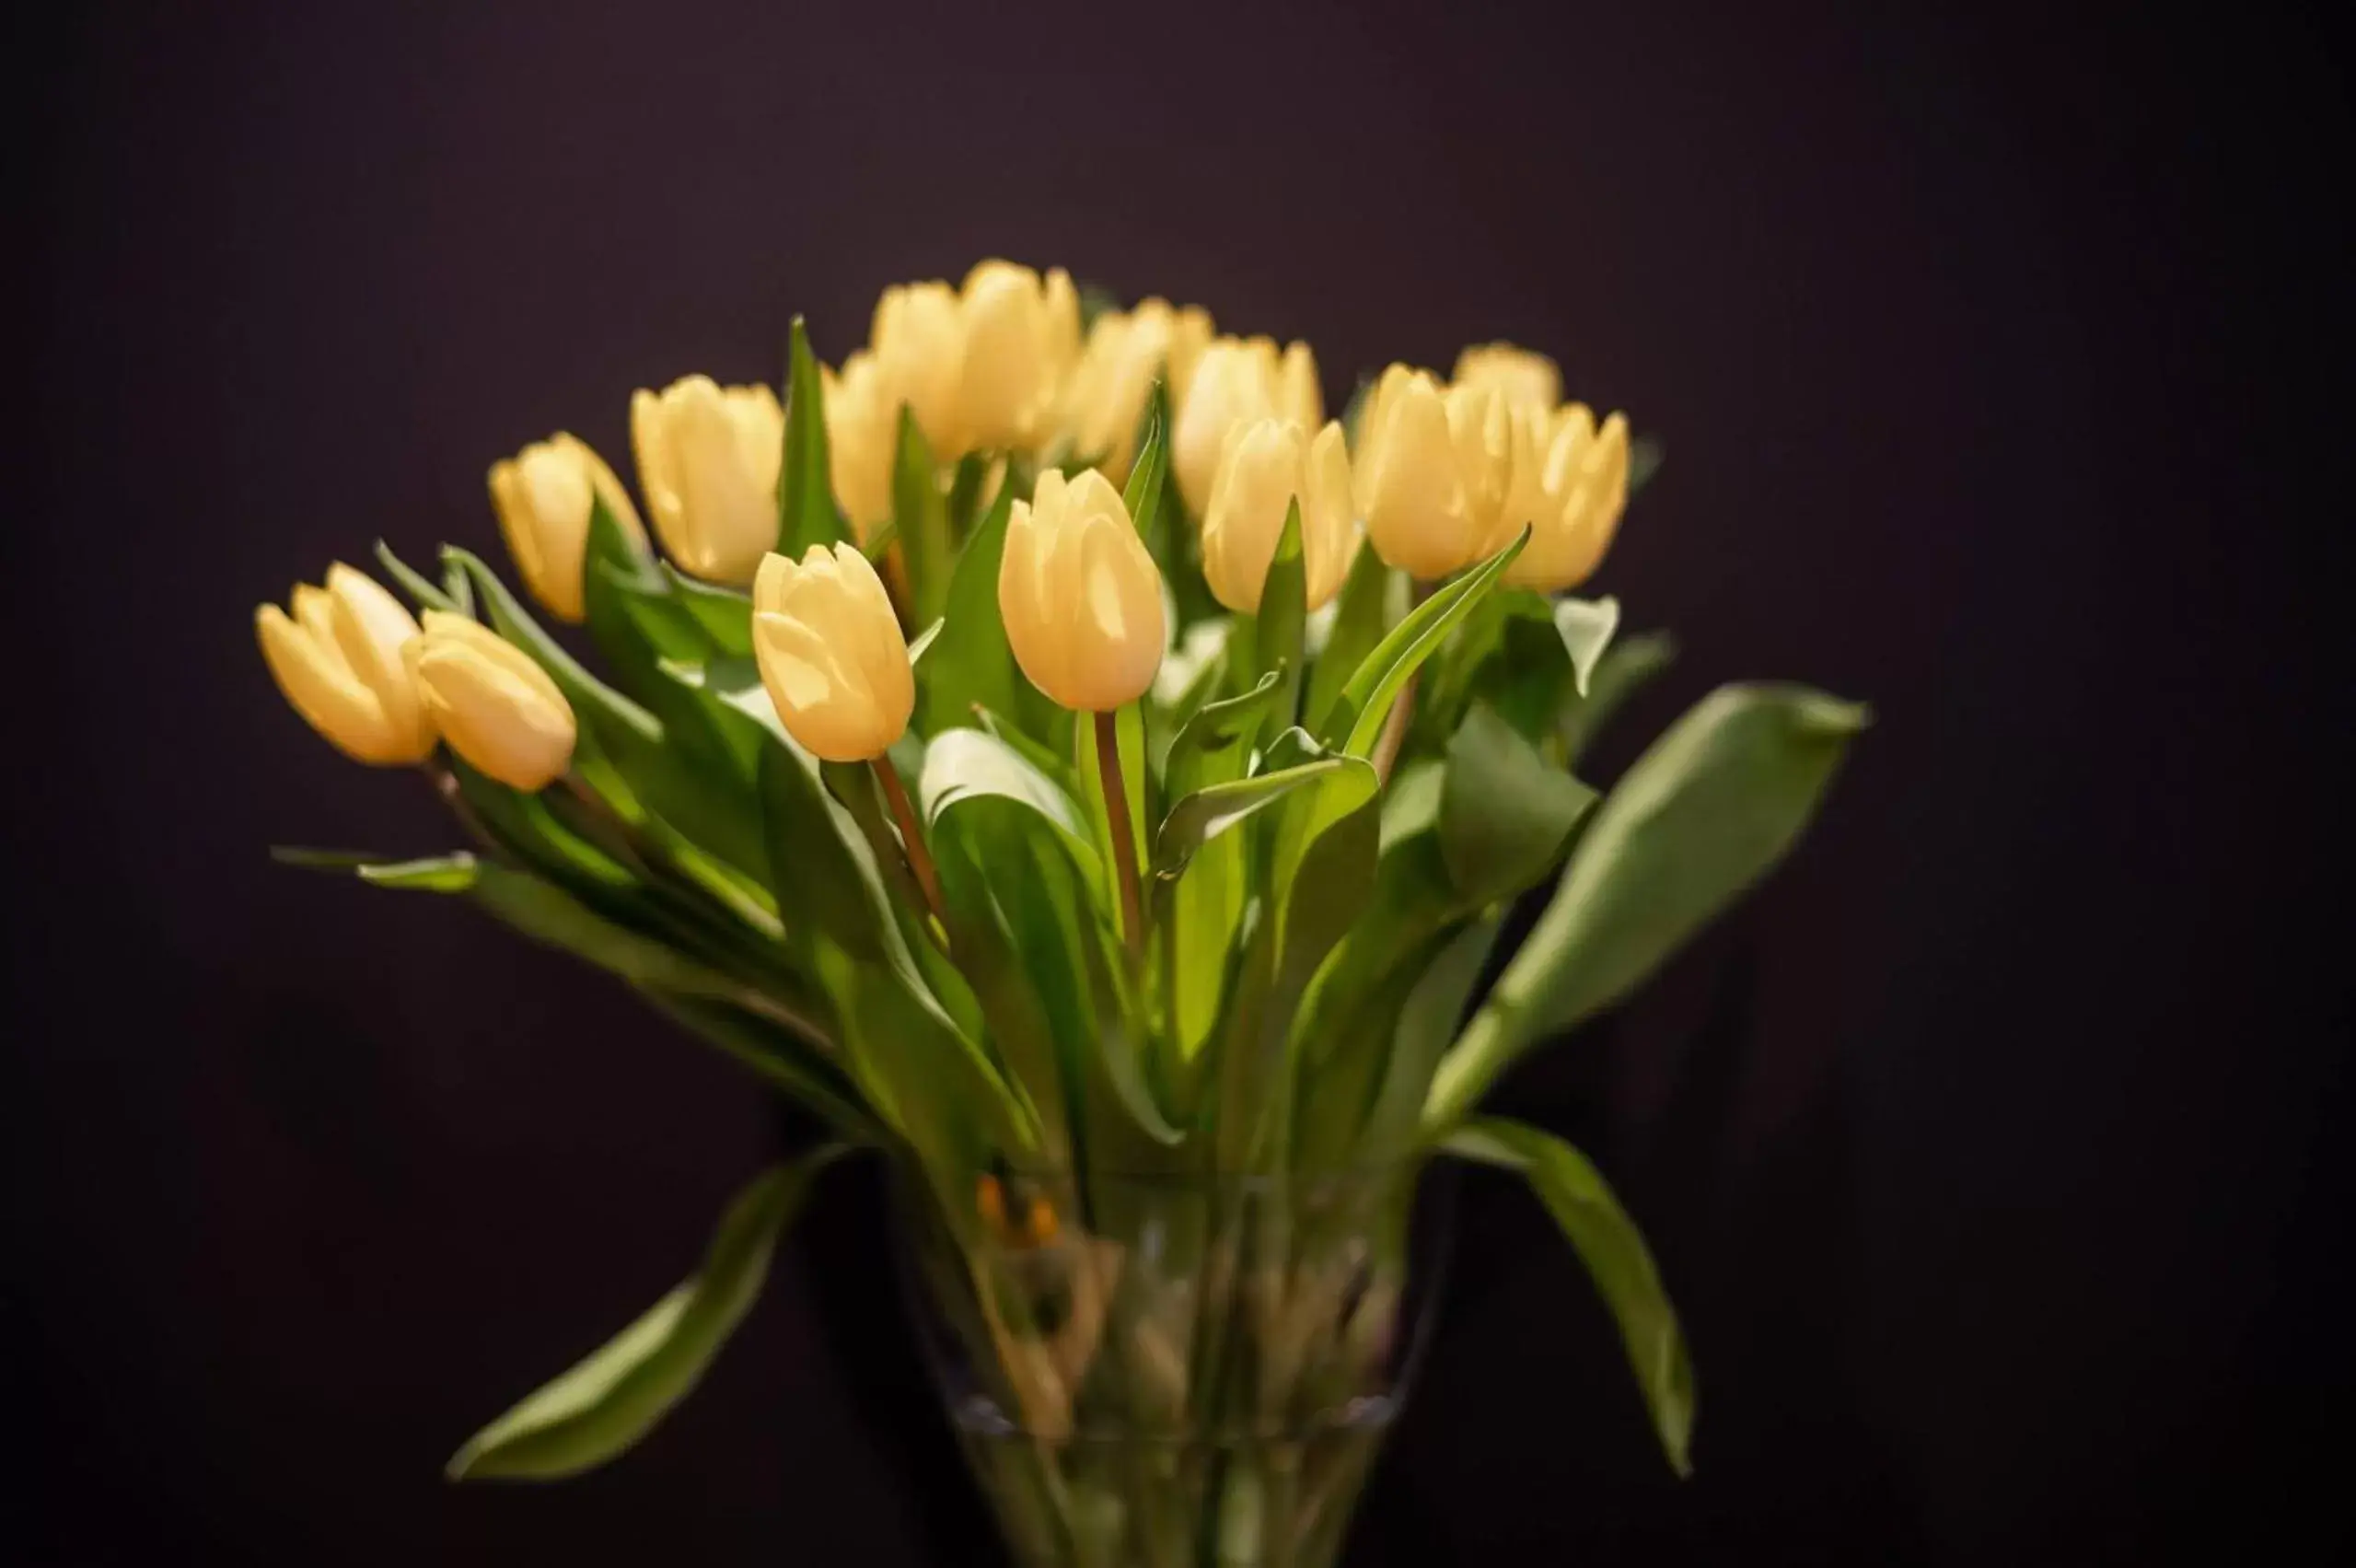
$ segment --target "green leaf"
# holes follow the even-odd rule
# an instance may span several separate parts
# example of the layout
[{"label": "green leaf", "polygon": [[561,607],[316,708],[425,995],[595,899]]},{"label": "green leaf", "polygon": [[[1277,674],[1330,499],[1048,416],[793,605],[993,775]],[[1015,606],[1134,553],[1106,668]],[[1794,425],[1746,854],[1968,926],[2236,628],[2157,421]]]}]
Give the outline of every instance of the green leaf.
[{"label": "green leaf", "polygon": [[985,707],[1027,729],[1025,694],[1029,689],[1015,660],[997,606],[998,583],[1012,495],[1003,489],[998,499],[967,539],[952,575],[943,614],[942,628],[918,677],[923,731],[930,736],[972,723],[975,708]]},{"label": "green leaf", "polygon": [[1356,1153],[1358,1160],[1373,1163],[1405,1157],[1418,1134],[1422,1109],[1433,1074],[1457,1034],[1502,924],[1503,916],[1494,916],[1459,930],[1429,957],[1399,1010],[1373,1107],[1368,1113]]},{"label": "green leaf", "polygon": [[885,957],[887,915],[873,858],[849,813],[822,787],[816,763],[780,730],[772,744],[763,747],[757,767],[757,786],[763,811],[769,862],[769,883],[789,928],[807,924],[825,934],[854,959],[874,964]]},{"label": "green leaf", "polygon": [[1199,707],[1180,726],[1163,761],[1165,791],[1176,798],[1211,784],[1243,777],[1254,741],[1273,713],[1282,696],[1282,671],[1271,670],[1261,673],[1257,684],[1244,693]]},{"label": "green leaf", "polygon": [[680,604],[686,609],[719,654],[733,657],[752,656],[751,620],[752,607],[749,596],[737,589],[706,583],[685,574],[666,561],[659,567]]},{"label": "green leaf", "polygon": [[1572,1244],[1618,1324],[1629,1359],[1666,1458],[1680,1477],[1690,1473],[1689,1446],[1696,1409],[1695,1376],[1677,1316],[1643,1237],[1595,1167],[1573,1146],[1536,1128],[1503,1119],[1482,1118],[1471,1121],[1445,1142],[1449,1154],[1520,1173]]},{"label": "green leaf", "polygon": [[1167,463],[1167,404],[1162,383],[1158,378],[1148,391],[1143,416],[1143,429],[1122,499],[1139,534],[1151,547],[1157,538]]},{"label": "green leaf", "polygon": [[1154,876],[1166,878],[1177,877],[1200,848],[1259,811],[1345,766],[1345,758],[1331,757],[1201,788],[1179,798],[1166,816],[1156,835],[1151,865]]},{"label": "green leaf", "polygon": [[1453,884],[1468,903],[1477,905],[1512,897],[1550,873],[1574,828],[1597,800],[1597,792],[1563,771],[1550,766],[1527,740],[1484,705],[1475,704],[1448,743],[1438,820],[1439,843]]},{"label": "green leaf", "polygon": [[1012,800],[1055,830],[1091,887],[1101,887],[1103,872],[1088,824],[1079,806],[1050,777],[1007,743],[980,729],[949,729],[935,738],[929,748],[919,786],[920,809],[929,828],[939,825],[943,818],[961,803],[980,796]]},{"label": "green leaf", "polygon": [[1333,625],[1309,675],[1304,721],[1313,732],[1322,733],[1322,726],[1347,679],[1364,660],[1385,635],[1393,574],[1371,545],[1361,544],[1340,592]]},{"label": "green leaf", "polygon": [[1688,938],[1776,864],[1800,837],[1853,737],[1867,723],[1864,708],[1791,685],[1721,687],[1686,714],[1627,771],[1582,834],[1552,900],[1438,1073],[1426,1115],[1426,1127],[1443,1132],[1469,1109],[1502,1072],[1539,1037],[1568,1028],[1628,993]]},{"label": "green leaf", "polygon": [[803,318],[795,316],[791,326],[788,382],[779,485],[780,520],[778,551],[798,561],[811,545],[831,545],[849,537],[842,527],[830,489],[830,473],[820,373],[811,349]]},{"label": "green leaf", "polygon": [[554,1479],[593,1469],[628,1450],[692,1390],[758,1297],[780,1234],[802,1205],[815,1175],[842,1151],[829,1144],[792,1164],[772,1167],[740,1192],[722,1217],[700,1269],[618,1336],[478,1433],[449,1461],[446,1471],[452,1480],[499,1478]]},{"label": "green leaf", "polygon": [[1654,633],[1618,641],[1599,658],[1584,699],[1564,707],[1556,717],[1556,732],[1566,763],[1574,764],[1604,725],[1633,693],[1674,661],[1675,641],[1665,633]]},{"label": "green leaf", "polygon": [[945,612],[953,578],[955,559],[946,503],[939,487],[935,460],[911,410],[902,406],[892,474],[892,518],[907,574],[911,623],[923,626],[939,621]]},{"label": "green leaf", "polygon": [[1298,497],[1290,502],[1285,521],[1264,579],[1258,614],[1235,616],[1229,641],[1229,670],[1237,684],[1256,684],[1270,671],[1279,672],[1284,681],[1271,727],[1278,729],[1292,726],[1298,705],[1306,619],[1306,571]]},{"label": "green leaf", "polygon": [[458,602],[444,587],[435,584],[403,563],[391,550],[388,542],[379,540],[375,547],[376,556],[384,569],[411,597],[423,609],[431,609],[451,613],[471,613],[471,610],[461,610]]},{"label": "green leaf", "polygon": [[1320,738],[1359,757],[1370,756],[1391,706],[1410,675],[1443,645],[1450,632],[1479,604],[1529,540],[1529,530],[1526,527],[1515,540],[1477,567],[1435,592],[1390,631],[1349,677],[1318,734]]}]

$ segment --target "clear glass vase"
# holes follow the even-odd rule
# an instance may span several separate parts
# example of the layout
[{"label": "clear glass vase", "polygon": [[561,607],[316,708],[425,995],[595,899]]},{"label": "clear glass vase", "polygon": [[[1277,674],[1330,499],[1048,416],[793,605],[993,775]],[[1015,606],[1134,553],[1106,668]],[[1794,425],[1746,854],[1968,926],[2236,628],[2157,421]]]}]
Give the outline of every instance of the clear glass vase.
[{"label": "clear glass vase", "polygon": [[1405,1164],[1324,1175],[1013,1174],[981,1179],[969,1201],[902,1189],[898,1200],[905,1271],[924,1349],[976,1476],[1002,1527],[1013,1560],[1027,1568],[1326,1568],[1337,1562],[1355,1500],[1406,1392],[1445,1257],[1450,1203],[1445,1171]]}]

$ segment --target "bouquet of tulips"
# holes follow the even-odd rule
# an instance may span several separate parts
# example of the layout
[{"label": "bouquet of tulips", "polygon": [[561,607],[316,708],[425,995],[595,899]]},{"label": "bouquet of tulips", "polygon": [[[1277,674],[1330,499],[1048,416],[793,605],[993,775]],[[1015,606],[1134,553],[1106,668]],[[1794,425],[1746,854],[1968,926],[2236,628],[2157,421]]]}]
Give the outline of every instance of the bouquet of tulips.
[{"label": "bouquet of tulips", "polygon": [[[563,1475],[619,1453],[693,1385],[743,1313],[812,1172],[846,1148],[881,1152],[902,1179],[922,1272],[970,1390],[1022,1456],[993,1481],[1016,1543],[1039,1562],[1192,1562],[1199,1542],[1254,1539],[1269,1561],[1312,1562],[1364,1458],[1155,1459],[1132,1469],[1057,1447],[1110,1429],[1264,1445],[1353,1409],[1399,1356],[1401,1275],[1417,1173],[1442,1153],[1518,1171],[1561,1225],[1615,1314],[1662,1442],[1683,1468],[1694,1393],[1674,1316],[1641,1237],[1590,1164],[1559,1138],[1477,1111],[1485,1091],[1525,1052],[1618,1000],[1793,845],[1863,714],[1796,686],[1727,686],[1707,696],[1602,794],[1575,772],[1590,737],[1670,653],[1664,636],[1621,636],[1615,600],[1570,597],[1597,568],[1651,457],[1622,417],[1562,401],[1553,363],[1505,344],[1467,350],[1448,378],[1394,364],[1329,423],[1308,345],[1218,336],[1201,309],[1085,301],[1066,276],[990,261],[963,280],[887,290],[866,346],[830,372],[795,322],[783,393],[690,377],[631,406],[641,505],[589,447],[562,433],[493,466],[489,488],[513,563],[540,612],[585,627],[598,674],[474,552],[448,546],[432,575],[377,553],[420,613],[348,565],[257,615],[262,653],[292,705],[356,761],[422,769],[470,842],[429,859],[280,852],[379,886],[456,896],[607,972],[817,1114],[832,1140],[756,1180],[724,1216],[702,1268],[602,1350],[479,1434],[451,1463],[454,1475]],[[1517,952],[1494,951],[1511,905],[1552,884]]]}]

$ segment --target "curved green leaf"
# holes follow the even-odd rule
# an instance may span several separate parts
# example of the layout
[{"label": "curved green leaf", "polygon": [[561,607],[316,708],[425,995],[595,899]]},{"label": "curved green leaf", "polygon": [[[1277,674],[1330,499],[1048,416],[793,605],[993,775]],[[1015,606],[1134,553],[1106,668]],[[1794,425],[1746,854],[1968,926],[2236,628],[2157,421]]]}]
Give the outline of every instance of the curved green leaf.
[{"label": "curved green leaf", "polygon": [[1149,390],[1142,418],[1143,426],[1122,498],[1139,535],[1153,546],[1162,506],[1167,461],[1167,402],[1163,382],[1157,377]]},{"label": "curved green leaf", "polygon": [[1332,627],[1310,670],[1303,716],[1311,731],[1322,734],[1325,722],[1348,677],[1362,665],[1386,633],[1394,573],[1370,545],[1362,543],[1340,589]]},{"label": "curved green leaf", "polygon": [[946,501],[939,486],[936,461],[911,409],[902,405],[891,475],[892,521],[906,571],[909,603],[906,610],[913,625],[936,624],[943,616],[953,578],[955,563]]},{"label": "curved green leaf", "polygon": [[666,561],[659,567],[672,590],[721,655],[733,657],[750,657],[752,654],[751,622],[752,610],[750,596],[739,590],[708,583],[689,575]]},{"label": "curved green leaf", "polygon": [[756,1299],[766,1276],[778,1236],[803,1203],[814,1176],[843,1150],[830,1144],[793,1164],[772,1167],[739,1193],[722,1218],[700,1269],[618,1336],[560,1377],[541,1388],[472,1437],[448,1462],[446,1472],[453,1480],[500,1478],[551,1479],[575,1474],[610,1460],[635,1444],[695,1387]]},{"label": "curved green leaf", "polygon": [[1437,825],[1440,847],[1454,886],[1474,906],[1514,896],[1552,871],[1575,827],[1599,797],[1596,791],[1562,770],[1550,766],[1526,739],[1485,705],[1475,703],[1448,743]]},{"label": "curved green leaf", "polygon": [[932,736],[972,723],[974,709],[983,706],[1029,730],[1028,685],[1016,664],[997,604],[998,583],[1012,499],[1011,487],[1005,487],[965,541],[951,575],[942,617],[942,628],[917,676],[923,732]]},{"label": "curved green leaf", "polygon": [[1698,703],[1636,761],[1599,807],[1573,853],[1555,896],[1435,1078],[1425,1124],[1442,1132],[1469,1109],[1505,1067],[1539,1037],[1566,1028],[1627,994],[1697,930],[1773,866],[1799,838],[1853,737],[1866,723],[1866,710],[1808,689],[1790,686],[1727,686]]},{"label": "curved green leaf", "polygon": [[1151,874],[1163,878],[1177,877],[1198,850],[1225,831],[1299,789],[1346,767],[1347,759],[1330,757],[1201,788],[1178,800],[1164,819],[1155,840]]},{"label": "curved green leaf", "polygon": [[1056,830],[1091,885],[1100,885],[1102,876],[1094,840],[1080,807],[1050,778],[1009,744],[981,730],[950,729],[936,737],[928,749],[918,790],[920,808],[928,826],[938,826],[943,817],[966,800],[982,796],[1008,799],[1026,807]]},{"label": "curved green leaf", "polygon": [[1619,1327],[1629,1359],[1665,1456],[1680,1477],[1690,1473],[1689,1446],[1696,1409],[1695,1375],[1675,1311],[1643,1237],[1595,1167],[1575,1147],[1538,1129],[1503,1119],[1480,1118],[1467,1123],[1445,1143],[1447,1153],[1519,1173],[1570,1240]]},{"label": "curved green leaf", "polygon": [[802,317],[792,319],[782,459],[779,478],[779,551],[798,561],[811,545],[831,545],[849,537],[843,528],[830,489],[830,473],[821,378]]},{"label": "curved green leaf", "polygon": [[1525,528],[1515,540],[1477,567],[1435,592],[1387,633],[1346,680],[1317,735],[1353,756],[1370,756],[1393,702],[1410,677],[1488,593],[1529,540],[1529,529]]}]

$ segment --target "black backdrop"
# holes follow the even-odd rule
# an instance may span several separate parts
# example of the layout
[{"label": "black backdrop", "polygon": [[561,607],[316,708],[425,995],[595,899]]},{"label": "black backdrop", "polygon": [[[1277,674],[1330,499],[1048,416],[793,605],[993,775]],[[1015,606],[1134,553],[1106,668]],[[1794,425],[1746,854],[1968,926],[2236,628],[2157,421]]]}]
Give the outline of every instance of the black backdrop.
[{"label": "black backdrop", "polygon": [[1001,252],[1214,307],[1224,326],[1313,339],[1337,401],[1355,369],[1501,334],[1556,350],[1577,389],[1665,436],[1670,458],[1599,583],[1686,646],[1607,761],[1719,679],[1782,674],[1874,701],[1880,715],[1796,863],[1635,1004],[1515,1079],[1505,1098],[1592,1148],[1654,1238],[1703,1372],[1696,1478],[1679,1486],[1657,1464],[1603,1315],[1535,1207],[1507,1185],[1471,1184],[1456,1293],[1353,1548],[1353,1563],[2129,1561],[2203,1544],[2257,1557],[2317,1522],[2346,1451],[2347,1040],[2341,854],[2346,494],[2350,247],[2347,78],[2319,33],[2249,7],[2192,24],[2047,8],[1408,7],[810,8],[99,6],[14,28],[33,167],[10,238],[36,262],[6,540],[10,814],[4,1336],[17,1464],[0,1479],[0,1557],[36,1562],[979,1562],[972,1503],[904,1348],[868,1183],[830,1190],[707,1389],[624,1463],[562,1490],[446,1487],[437,1465],[471,1426],[633,1315],[688,1267],[716,1206],[773,1145],[772,1116],[749,1085],[600,986],[452,908],[273,871],[272,841],[438,848],[448,835],[411,780],[352,770],[282,707],[251,646],[250,606],[373,540],[491,543],[486,461],[561,424],[622,459],[627,392],[690,370],[772,376],[791,310],[839,357],[882,284]]}]

